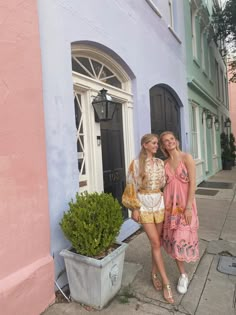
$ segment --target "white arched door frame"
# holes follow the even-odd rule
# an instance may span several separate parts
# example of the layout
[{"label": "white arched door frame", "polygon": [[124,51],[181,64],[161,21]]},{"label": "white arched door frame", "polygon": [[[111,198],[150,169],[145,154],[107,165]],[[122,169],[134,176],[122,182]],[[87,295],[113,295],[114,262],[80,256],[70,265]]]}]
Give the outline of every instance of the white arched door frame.
[{"label": "white arched door frame", "polygon": [[[74,94],[79,93],[81,96],[81,105],[84,118],[83,124],[84,131],[86,134],[84,145],[84,152],[86,159],[86,171],[87,169],[86,180],[81,173],[79,182],[84,184],[79,189],[80,192],[86,190],[90,192],[95,191],[102,191],[104,186],[103,180],[102,157],[102,152],[99,140],[101,137],[100,123],[95,122],[94,111],[92,104],[92,100],[98,93],[103,88],[107,90],[114,100],[122,105],[123,128],[125,165],[126,171],[131,160],[134,156],[133,125],[133,96],[131,92],[131,83],[130,79],[121,67],[108,56],[95,50],[84,46],[72,48],[72,56],[74,55],[88,57],[88,56],[104,63],[115,73],[116,73],[122,83],[122,89],[116,87],[105,83],[88,76],[73,71],[73,76]],[[132,220],[128,218],[123,225],[118,240],[123,240],[137,230],[139,226]]]},{"label": "white arched door frame", "polygon": [[[74,73],[73,74],[74,93],[80,93],[82,100],[82,104],[84,115],[84,128],[86,133],[85,148],[85,155],[89,156],[86,162],[89,172],[87,180],[88,180],[88,185],[82,187],[81,191],[85,190],[90,191],[101,191],[103,187],[102,164],[102,156],[101,147],[98,143],[97,139],[101,136],[100,129],[100,124],[95,122],[94,115],[94,110],[92,106],[92,100],[102,88],[105,88],[115,101],[122,104],[123,126],[125,162],[126,169],[134,155],[133,132],[133,96],[129,93],[118,89],[109,85],[100,83],[78,74]],[[90,151],[88,155],[88,147]]]}]

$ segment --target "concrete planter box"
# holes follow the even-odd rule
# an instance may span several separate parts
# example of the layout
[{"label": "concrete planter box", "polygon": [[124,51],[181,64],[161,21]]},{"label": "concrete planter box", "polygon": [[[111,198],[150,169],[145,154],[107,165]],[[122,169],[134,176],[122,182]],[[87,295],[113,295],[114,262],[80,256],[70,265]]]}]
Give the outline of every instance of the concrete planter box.
[{"label": "concrete planter box", "polygon": [[128,245],[125,243],[120,243],[118,248],[113,251],[107,256],[100,260],[74,253],[68,249],[62,250],[59,254],[64,257],[70,290],[71,297],[74,301],[91,306],[97,309],[101,309],[114,297],[121,287],[125,251]]}]

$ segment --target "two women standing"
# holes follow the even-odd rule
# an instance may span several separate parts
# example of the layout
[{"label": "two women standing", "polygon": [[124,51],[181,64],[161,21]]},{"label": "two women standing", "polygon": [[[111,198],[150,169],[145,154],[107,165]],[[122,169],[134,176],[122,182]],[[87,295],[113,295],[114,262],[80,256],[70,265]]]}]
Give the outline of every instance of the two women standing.
[{"label": "two women standing", "polygon": [[[161,243],[168,254],[176,260],[180,273],[177,289],[181,293],[186,293],[188,284],[188,279],[184,267],[184,261],[188,262],[197,260],[199,255],[198,250],[198,239],[197,235],[198,221],[195,199],[194,200],[195,180],[195,167],[191,155],[179,151],[178,142],[172,132],[165,132],[160,137],[161,148],[168,158],[165,163],[161,160],[154,157],[158,148],[158,136],[154,134],[148,134],[143,136],[141,140],[141,148],[138,159],[133,160],[130,165],[127,180],[126,188],[123,195],[122,202],[126,207],[132,210],[132,218],[143,225],[143,228],[149,239],[152,252],[152,270],[151,274],[154,287],[158,290],[163,290],[163,296],[168,303],[174,303],[170,284],[166,272],[161,252]],[[157,273],[159,271],[162,281],[158,280]],[[164,189],[164,199],[161,189]]]}]

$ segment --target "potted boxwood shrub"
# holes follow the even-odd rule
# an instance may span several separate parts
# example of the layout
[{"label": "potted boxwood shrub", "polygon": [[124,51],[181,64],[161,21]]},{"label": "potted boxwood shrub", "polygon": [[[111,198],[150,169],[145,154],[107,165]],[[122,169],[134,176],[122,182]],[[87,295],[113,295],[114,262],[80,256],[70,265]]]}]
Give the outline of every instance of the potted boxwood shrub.
[{"label": "potted boxwood shrub", "polygon": [[71,298],[75,301],[91,306],[97,309],[103,308],[115,295],[120,290],[123,270],[125,251],[127,243],[116,243],[116,239],[123,221],[121,207],[118,201],[113,198],[111,194],[103,193],[88,193],[86,192],[80,195],[77,192],[75,200],[69,203],[69,210],[65,212],[61,221],[60,225],[66,238],[71,242],[72,247],[68,249],[62,250],[60,254],[64,257],[66,269],[70,290]]},{"label": "potted boxwood shrub", "polygon": [[223,170],[231,170],[232,168],[232,157],[229,142],[228,135],[227,137],[226,133],[222,132],[220,138],[221,136],[221,150],[222,166]]}]

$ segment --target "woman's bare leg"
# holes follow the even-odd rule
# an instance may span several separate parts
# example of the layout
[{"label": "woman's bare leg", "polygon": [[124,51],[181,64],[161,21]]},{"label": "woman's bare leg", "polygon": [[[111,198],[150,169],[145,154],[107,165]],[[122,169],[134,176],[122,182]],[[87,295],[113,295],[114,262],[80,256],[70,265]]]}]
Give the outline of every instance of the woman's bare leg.
[{"label": "woman's bare leg", "polygon": [[[159,273],[158,272],[158,268],[156,264],[152,253],[152,275],[155,274]],[[157,225],[156,223],[156,228],[159,236],[159,240],[160,239],[162,231],[163,224],[162,223],[158,223]]]},{"label": "woman's bare leg", "polygon": [[145,231],[148,237],[151,244],[152,252],[152,256],[154,261],[158,268],[162,278],[163,284],[168,284],[169,282],[168,277],[167,277],[162,256],[161,252],[161,248],[160,239],[156,226],[154,223],[145,223],[147,224],[143,224],[144,231]]},{"label": "woman's bare leg", "polygon": [[149,239],[151,246],[153,259],[159,270],[162,279],[163,285],[163,291],[164,297],[168,302],[172,304],[174,303],[174,298],[173,300],[171,289],[169,284],[169,280],[167,276],[162,256],[161,251],[160,237],[158,233],[156,225],[153,223],[145,223],[147,224],[143,224],[144,231],[145,231]]},{"label": "woman's bare leg", "polygon": [[185,270],[184,263],[183,261],[180,261],[176,259],[176,263],[178,267],[180,274],[186,274]]}]

